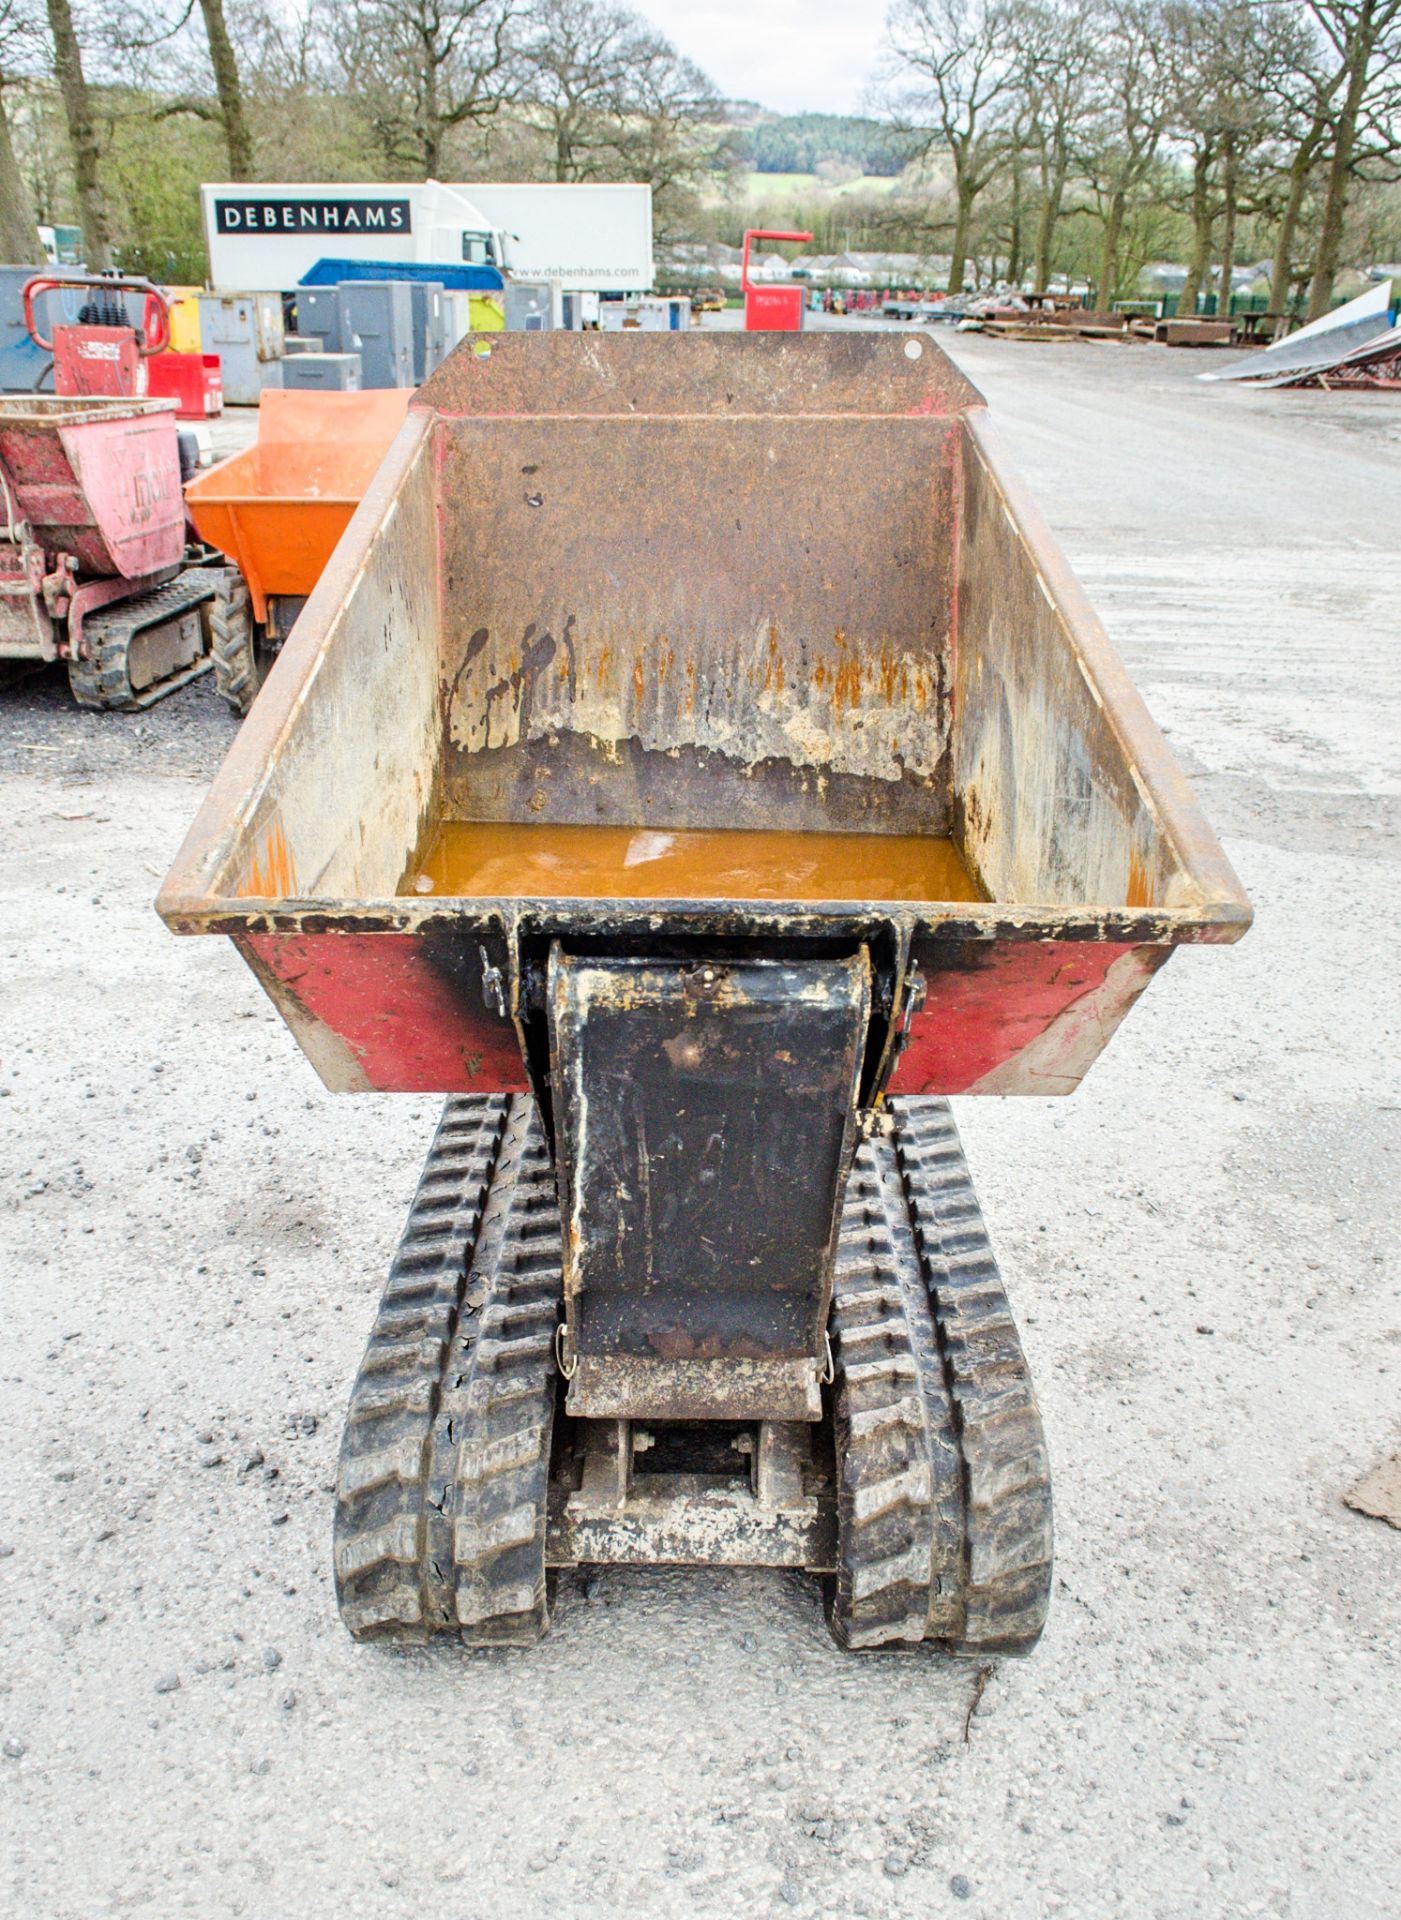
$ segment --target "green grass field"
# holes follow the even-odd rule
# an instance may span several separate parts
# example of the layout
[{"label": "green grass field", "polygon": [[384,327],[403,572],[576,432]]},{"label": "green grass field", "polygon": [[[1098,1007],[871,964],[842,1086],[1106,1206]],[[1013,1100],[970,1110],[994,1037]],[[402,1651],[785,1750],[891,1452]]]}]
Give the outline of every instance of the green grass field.
[{"label": "green grass field", "polygon": [[899,182],[898,176],[862,176],[835,187],[824,183],[814,173],[768,173],[750,172],[745,177],[745,197],[752,202],[789,200],[799,202],[819,196],[887,195]]}]

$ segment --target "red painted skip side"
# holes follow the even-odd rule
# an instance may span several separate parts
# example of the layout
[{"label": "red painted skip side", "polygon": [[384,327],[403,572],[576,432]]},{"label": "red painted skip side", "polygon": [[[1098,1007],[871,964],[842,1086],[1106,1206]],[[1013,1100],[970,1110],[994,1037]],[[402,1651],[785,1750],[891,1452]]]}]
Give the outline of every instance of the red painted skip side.
[{"label": "red painted skip side", "polygon": [[996,945],[977,969],[929,973],[925,1006],[912,1025],[909,1043],[897,1062],[888,1090],[893,1094],[955,1094],[967,1091],[991,1071],[1009,1061],[1033,1041],[1072,1003],[1101,986],[1112,964],[1135,949],[1129,944],[1047,941]]},{"label": "red painted skip side", "polygon": [[251,934],[243,942],[311,1015],[347,1043],[372,1089],[403,1092],[524,1091],[528,1087],[513,1026],[464,1004],[428,963],[421,940],[413,934],[332,933],[312,935]]}]

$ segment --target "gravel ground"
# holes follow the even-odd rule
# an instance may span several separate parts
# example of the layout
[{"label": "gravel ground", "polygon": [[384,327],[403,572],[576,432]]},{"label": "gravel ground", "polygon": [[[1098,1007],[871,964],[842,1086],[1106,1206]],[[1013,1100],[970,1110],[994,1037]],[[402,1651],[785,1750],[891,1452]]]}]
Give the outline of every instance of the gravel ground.
[{"label": "gravel ground", "polygon": [[0,875],[3,1348],[0,1352],[0,1905],[26,1920],[131,1916],[659,1915],[1346,1916],[1396,1915],[1401,1534],[1344,1508],[1341,1494],[1401,1440],[1396,1206],[1401,1140],[1397,1031],[1401,834],[1401,411],[1394,397],[1231,393],[1195,383],[1203,358],[1151,348],[1033,347],[956,336],[950,348],[976,380],[1220,829],[1258,907],[1244,945],[1177,955],[1076,1097],[1060,1102],[962,1102],[960,1119],[1041,1392],[1057,1479],[1059,1569],[1050,1627],[1035,1656],[985,1673],[926,1652],[844,1657],[827,1640],[815,1585],[795,1575],[617,1572],[563,1581],[553,1636],[529,1654],[356,1649],[337,1625],[328,1571],[330,1494],[343,1403],[434,1119],[435,1102],[327,1096],[230,947],[167,936],[150,901],[234,726],[203,683],[137,719],[80,714],[54,675],[0,690],[0,760],[7,852]]}]

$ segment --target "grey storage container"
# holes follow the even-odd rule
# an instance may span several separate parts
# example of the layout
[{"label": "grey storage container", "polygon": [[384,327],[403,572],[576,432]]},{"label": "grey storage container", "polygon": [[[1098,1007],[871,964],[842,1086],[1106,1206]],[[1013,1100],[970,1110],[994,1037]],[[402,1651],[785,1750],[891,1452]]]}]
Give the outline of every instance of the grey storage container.
[{"label": "grey storage container", "polygon": [[361,384],[365,390],[414,386],[413,305],[409,283],[400,281],[342,282],[337,289],[341,351],[361,353]]},{"label": "grey storage container", "polygon": [[[0,265],[0,388],[9,392],[53,392],[52,358],[31,340],[23,316],[23,289],[29,280],[44,269],[36,266]],[[36,320],[48,337],[52,337],[52,323],[63,318],[54,305],[55,294],[40,295],[36,303]]]},{"label": "grey storage container", "polygon": [[446,318],[443,304],[445,289],[441,282],[409,282],[413,313],[414,363],[415,382],[420,383],[437,367],[447,351]]},{"label": "grey storage container", "polygon": [[508,282],[504,290],[504,318],[506,331],[538,331],[549,330],[551,326],[551,289],[548,283]]},{"label": "grey storage container", "polygon": [[199,302],[202,351],[220,357],[224,402],[233,405],[256,405],[265,386],[280,386],[284,336],[282,297],[278,291],[202,295]]},{"label": "grey storage container", "polygon": [[444,329],[444,354],[451,352],[471,329],[471,296],[466,290],[445,289],[442,300]]},{"label": "grey storage container", "polygon": [[328,348],[326,342],[317,336],[288,333],[284,337],[284,356],[306,353],[321,353],[335,350]]},{"label": "grey storage container", "polygon": [[298,336],[317,338],[319,351],[336,352],[341,350],[339,310],[339,288],[334,286],[298,287],[295,294]]},{"label": "grey storage container", "polygon": [[292,354],[283,362],[283,386],[289,389],[339,391],[358,391],[361,387],[361,356],[359,352],[317,353]]}]

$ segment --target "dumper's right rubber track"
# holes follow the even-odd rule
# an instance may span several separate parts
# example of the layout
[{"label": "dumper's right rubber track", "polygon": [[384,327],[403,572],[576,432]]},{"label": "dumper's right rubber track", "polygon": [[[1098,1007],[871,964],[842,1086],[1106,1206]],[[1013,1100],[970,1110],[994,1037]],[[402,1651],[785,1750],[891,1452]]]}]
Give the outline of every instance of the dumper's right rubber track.
[{"label": "dumper's right rubber track", "polygon": [[838,1465],[839,1568],[830,1594],[829,1623],[840,1644],[861,1648],[933,1640],[962,1655],[1027,1652],[1045,1625],[1052,1571],[1052,1520],[1048,1461],[1036,1398],[947,1101],[913,1097],[890,1102],[891,1129],[860,1147],[844,1202],[831,1317],[835,1372],[833,1401]]},{"label": "dumper's right rubber track", "polygon": [[561,1294],[560,1225],[553,1173],[539,1111],[527,1096],[455,1096],[445,1105],[352,1394],[341,1448],[335,1524],[335,1587],[343,1621],[355,1638],[419,1644],[435,1632],[456,1632],[470,1644],[530,1644],[547,1626],[544,1527],[556,1380],[554,1339]]}]

